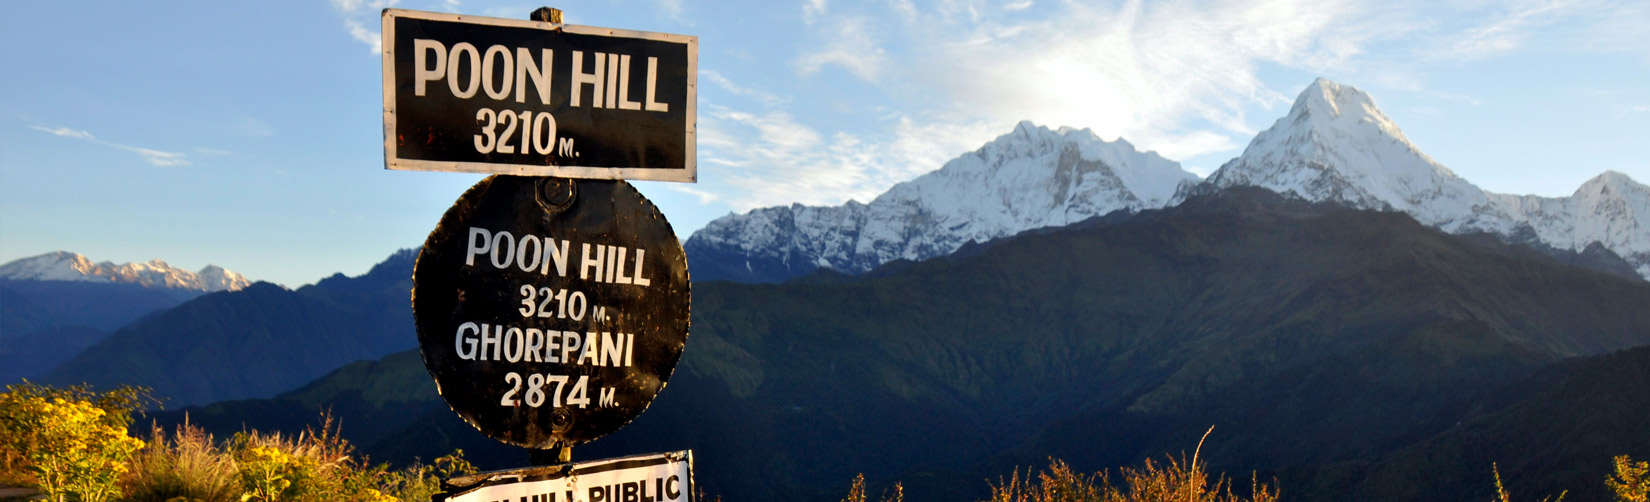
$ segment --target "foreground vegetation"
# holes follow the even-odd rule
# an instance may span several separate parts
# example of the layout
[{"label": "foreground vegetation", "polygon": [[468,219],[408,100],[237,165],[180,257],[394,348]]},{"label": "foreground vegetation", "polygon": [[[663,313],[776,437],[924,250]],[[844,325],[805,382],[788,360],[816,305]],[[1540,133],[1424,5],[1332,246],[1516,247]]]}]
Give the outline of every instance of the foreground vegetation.
[{"label": "foreground vegetation", "polygon": [[[101,392],[82,386],[55,388],[23,382],[0,393],[0,487],[31,487],[53,501],[215,502],[356,501],[364,502],[425,501],[440,490],[440,479],[477,472],[459,453],[397,469],[371,462],[340,437],[332,419],[323,415],[319,425],[295,436],[249,431],[221,440],[186,422],[170,432],[151,425],[146,441],[129,435],[133,413],[146,402],[143,390],[127,387]],[[1160,464],[1147,459],[1140,467],[1121,467],[1116,485],[1106,471],[1083,475],[1056,459],[1042,472],[1017,471],[991,486],[990,502],[1277,502],[1280,491],[1251,477],[1248,496],[1233,495],[1233,482],[1223,475],[1212,476],[1197,452],[1190,457],[1168,457]],[[1617,502],[1650,502],[1650,463],[1619,456],[1614,459],[1614,472],[1605,482]],[[868,496],[862,475],[854,480],[845,502],[866,502]],[[884,502],[904,502],[903,487],[896,483],[879,498]],[[1495,487],[1499,502],[1512,501],[1495,471]]]},{"label": "foreground vegetation", "polygon": [[152,426],[146,441],[130,436],[131,416],[144,402],[142,390],[126,387],[101,393],[84,386],[59,389],[24,382],[0,394],[0,486],[30,487],[54,501],[213,502],[357,501],[361,502],[426,501],[440,489],[440,479],[476,472],[459,451],[437,459],[431,464],[418,463],[399,469],[371,462],[340,437],[331,419],[323,416],[318,426],[295,436],[249,431],[221,440],[186,422],[171,432]]}]

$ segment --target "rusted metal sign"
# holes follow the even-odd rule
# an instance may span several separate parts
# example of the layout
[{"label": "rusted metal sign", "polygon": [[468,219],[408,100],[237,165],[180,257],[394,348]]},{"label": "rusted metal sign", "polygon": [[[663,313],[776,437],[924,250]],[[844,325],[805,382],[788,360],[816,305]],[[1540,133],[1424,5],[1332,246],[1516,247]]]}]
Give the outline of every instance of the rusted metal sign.
[{"label": "rusted metal sign", "polygon": [[442,396],[455,412],[486,435],[510,444],[540,449],[581,444],[617,430],[641,413],[667,382],[683,350],[689,327],[690,294],[687,264],[679,241],[658,209],[626,182],[496,175],[478,182],[449,209],[424,245],[414,271],[413,307],[423,359]]},{"label": "rusted metal sign", "polygon": [[387,168],[589,178],[693,182],[696,178],[695,152],[697,37],[397,9],[385,9],[382,20],[385,150]]}]

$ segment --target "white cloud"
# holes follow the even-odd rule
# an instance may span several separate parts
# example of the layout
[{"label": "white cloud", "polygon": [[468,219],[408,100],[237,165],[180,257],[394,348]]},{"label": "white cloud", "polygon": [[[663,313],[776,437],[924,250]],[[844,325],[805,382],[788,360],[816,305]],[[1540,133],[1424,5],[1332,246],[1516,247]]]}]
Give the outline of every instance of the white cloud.
[{"label": "white cloud", "polygon": [[699,129],[700,180],[709,182],[684,192],[699,196],[702,203],[720,202],[738,211],[767,206],[800,203],[814,205],[839,204],[850,199],[869,201],[892,185],[940,167],[942,163],[974,148],[1001,131],[987,124],[940,122],[919,124],[905,117],[894,117],[881,124],[888,131],[884,134],[824,133],[801,123],[783,109],[751,113],[717,105],[701,106]]},{"label": "white cloud", "polygon": [[110,144],[112,146],[128,150],[138,154],[152,165],[162,167],[191,165],[185,158],[185,154],[181,153],[160,151],[151,149]]},{"label": "white cloud", "polygon": [[1434,58],[1452,60],[1469,60],[1483,58],[1507,52],[1519,48],[1530,34],[1529,29],[1535,26],[1551,22],[1564,10],[1577,5],[1575,0],[1542,0],[1534,2],[1519,2],[1509,5],[1507,10],[1486,22],[1457,34],[1453,34],[1442,41],[1441,46],[1426,54]]},{"label": "white cloud", "polygon": [[801,57],[796,64],[802,76],[810,76],[820,71],[823,67],[831,65],[839,66],[865,81],[876,82],[887,64],[885,50],[877,46],[869,21],[864,18],[839,16],[830,19],[831,28],[824,38],[826,42],[818,49]]},{"label": "white cloud", "polygon": [[1125,138],[1138,145],[1140,150],[1151,150],[1168,159],[1185,159],[1213,153],[1233,150],[1242,146],[1230,136],[1210,131],[1191,131],[1184,133],[1154,133],[1142,134],[1135,138]]},{"label": "white cloud", "polygon": [[909,43],[917,61],[892,64],[912,68],[910,75],[920,87],[936,90],[936,106],[961,108],[956,112],[1003,124],[1026,118],[1045,125],[1087,127],[1106,138],[1122,137],[1173,159],[1236,148],[1230,135],[1246,136],[1255,132],[1244,110],[1287,104],[1296,89],[1275,91],[1264,85],[1257,73],[1262,65],[1277,65],[1324,74],[1346,66],[1372,41],[1403,32],[1410,24],[1401,16],[1354,1],[1267,0],[1254,2],[1197,2],[1151,3],[1132,1],[1113,7],[1066,3],[1046,17],[1027,19],[992,11],[964,16],[939,13],[911,22]]},{"label": "white cloud", "polygon": [[348,18],[345,22],[348,31],[353,38],[364,43],[369,47],[372,54],[380,54],[382,51],[382,36],[376,31],[367,29],[361,22]]},{"label": "white cloud", "polygon": [[711,204],[720,201],[721,197],[717,194],[708,191],[695,188],[691,185],[683,183],[670,183],[665,186],[668,189],[697,197],[700,204]]},{"label": "white cloud", "polygon": [[734,95],[747,98],[767,107],[772,107],[785,104],[787,100],[767,92],[738,84],[730,80],[720,73],[714,70],[700,69],[699,77]]},{"label": "white cloud", "polygon": [[[400,3],[400,0],[330,0],[335,9],[346,14],[353,14],[364,10],[374,14],[383,9],[395,6]],[[458,2],[451,0],[446,0],[448,4],[456,6]]]},{"label": "white cloud", "polygon": [[684,7],[681,0],[658,0],[659,13],[673,21],[691,26],[693,23],[684,15]]},{"label": "white cloud", "polygon": [[169,152],[115,143],[99,139],[87,131],[73,129],[65,127],[51,127],[36,125],[30,125],[31,128],[62,137],[83,140],[97,144],[136,153],[151,165],[162,167],[190,165],[184,153]]},{"label": "white cloud", "polygon": [[1258,2],[1126,3],[1111,8],[1064,2],[1029,17],[1031,2],[942,1],[920,7],[908,0],[890,0],[876,18],[855,10],[855,5],[826,5],[822,2],[804,4],[805,25],[820,44],[804,50],[795,64],[802,79],[835,65],[887,92],[909,91],[906,102],[849,132],[819,129],[810,116],[793,114],[791,101],[731,81],[719,72],[701,72],[703,79],[734,95],[750,99],[760,112],[722,105],[702,106],[699,126],[702,179],[726,187],[700,201],[724,203],[738,210],[789,203],[838,204],[849,198],[868,201],[896,183],[923,174],[1005,132],[1023,118],[1048,126],[1089,127],[1108,140],[1121,137],[1173,160],[1236,150],[1254,131],[1244,110],[1288,104],[1297,88],[1277,92],[1262,84],[1257,67],[1271,64],[1323,73],[1347,66],[1372,42],[1412,29],[1415,23],[1356,1],[1269,0]]},{"label": "white cloud", "polygon": [[805,0],[803,7],[803,18],[805,23],[811,24],[816,21],[818,17],[824,15],[827,9],[827,0]]},{"label": "white cloud", "polygon": [[91,140],[95,140],[94,136],[90,133],[86,131],[72,129],[65,127],[58,127],[52,128],[35,125],[29,127],[59,136],[80,139]]},{"label": "white cloud", "polygon": [[[352,38],[365,44],[369,47],[373,55],[382,54],[382,38],[378,31],[368,28],[369,24],[373,25],[377,23],[379,13],[384,9],[396,6],[401,0],[331,0],[333,7],[343,15],[345,28]],[[460,3],[455,0],[444,0],[444,6],[451,11],[455,10]]]}]

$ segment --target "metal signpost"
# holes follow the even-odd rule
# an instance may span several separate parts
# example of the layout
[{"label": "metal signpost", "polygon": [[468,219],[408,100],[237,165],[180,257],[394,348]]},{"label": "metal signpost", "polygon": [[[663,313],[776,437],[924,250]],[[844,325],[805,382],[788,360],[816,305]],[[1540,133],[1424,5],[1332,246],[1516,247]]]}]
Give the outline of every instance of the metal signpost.
[{"label": "metal signpost", "polygon": [[422,356],[444,400],[462,418],[490,438],[531,449],[536,466],[452,479],[438,500],[469,501],[659,502],[693,500],[690,452],[571,463],[570,448],[618,430],[639,415],[665,386],[682,354],[689,328],[690,295],[686,255],[665,217],[624,179],[694,182],[696,37],[564,25],[554,9],[541,9],[528,21],[388,9],[383,12],[383,63],[386,168],[397,169],[496,173],[473,186],[448,210],[426,241],[414,270],[412,300]]}]

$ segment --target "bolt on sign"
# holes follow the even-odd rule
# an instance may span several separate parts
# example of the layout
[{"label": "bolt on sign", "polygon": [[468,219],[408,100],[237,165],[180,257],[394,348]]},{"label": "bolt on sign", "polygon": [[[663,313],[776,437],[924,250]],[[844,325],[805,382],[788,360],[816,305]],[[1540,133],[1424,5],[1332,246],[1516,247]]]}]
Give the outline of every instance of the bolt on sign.
[{"label": "bolt on sign", "polygon": [[574,446],[618,430],[642,412],[667,382],[682,353],[688,335],[690,299],[687,265],[680,242],[662,215],[627,182],[495,175],[478,182],[448,210],[423,246],[413,273],[413,310],[423,359],[444,399],[456,413],[486,435],[510,444],[539,449]]},{"label": "bolt on sign", "polygon": [[382,16],[386,168],[391,169],[688,182],[696,180],[695,150],[697,37],[529,21],[392,9],[385,9]]},{"label": "bolt on sign", "polygon": [[516,501],[553,502],[684,502],[695,500],[691,452],[678,452],[643,455],[587,462],[486,473],[450,479],[443,483],[444,494],[435,496],[435,502],[512,502]]}]

